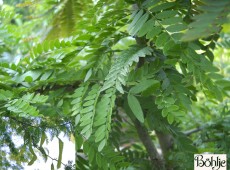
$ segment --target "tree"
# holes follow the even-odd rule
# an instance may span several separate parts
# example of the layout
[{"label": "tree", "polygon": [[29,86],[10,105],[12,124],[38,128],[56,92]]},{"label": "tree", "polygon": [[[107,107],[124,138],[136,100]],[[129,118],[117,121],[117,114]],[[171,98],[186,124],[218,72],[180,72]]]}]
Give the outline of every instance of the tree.
[{"label": "tree", "polygon": [[[44,142],[48,140],[47,136],[56,137],[62,132],[75,138],[76,152],[76,160],[75,164],[66,165],[66,169],[154,169],[168,170],[191,169],[193,165],[193,154],[205,152],[222,153],[230,154],[230,141],[229,132],[230,128],[229,105],[229,55],[230,43],[229,20],[230,2],[226,0],[174,0],[135,0],[103,0],[95,1],[87,0],[83,2],[78,0],[12,1],[8,0],[1,6],[0,45],[0,73],[0,109],[1,167],[5,168],[22,169],[22,163],[27,162],[31,166],[36,160],[38,154],[42,154],[45,160],[50,158],[49,154],[43,147]],[[63,143],[59,138],[59,155],[57,160],[57,168],[61,166]],[[16,134],[22,137],[24,143],[18,147],[12,138]],[[56,166],[53,162],[51,169]]]}]

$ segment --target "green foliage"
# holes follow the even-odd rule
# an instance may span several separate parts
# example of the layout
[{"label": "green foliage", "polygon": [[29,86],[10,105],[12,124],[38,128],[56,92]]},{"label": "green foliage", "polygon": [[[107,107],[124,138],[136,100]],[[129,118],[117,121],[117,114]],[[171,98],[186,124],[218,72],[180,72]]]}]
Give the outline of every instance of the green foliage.
[{"label": "green foliage", "polygon": [[128,102],[129,106],[131,109],[136,118],[142,123],[144,123],[144,117],[142,109],[139,102],[137,98],[131,94],[129,94],[128,97]]},{"label": "green foliage", "polygon": [[[26,116],[30,115],[34,116],[38,116],[39,112],[36,107],[35,107],[31,104],[41,103],[45,103],[48,97],[43,95],[37,94],[35,96],[33,92],[32,94],[28,94],[24,95],[19,99],[14,99],[7,102],[4,106],[9,111],[18,114],[20,116],[26,117]],[[4,95],[4,97],[8,97],[8,96]],[[7,94],[9,95],[9,93]],[[6,99],[8,98],[4,98]]]},{"label": "green foliage", "polygon": [[125,82],[125,78],[129,71],[129,67],[134,63],[132,62],[137,62],[139,61],[139,57],[144,57],[151,54],[151,49],[148,47],[143,47],[145,48],[139,47],[132,47],[121,53],[120,57],[116,60],[114,65],[112,65],[112,66],[107,76],[106,76],[104,84],[101,90],[102,91],[107,89],[115,85],[116,89],[121,93],[124,93],[122,86],[126,84]]},{"label": "green foliage", "polygon": [[101,151],[105,145],[109,137],[109,133],[111,129],[111,121],[112,113],[116,96],[115,95],[115,90],[111,88],[111,89],[106,90],[105,94],[103,95],[101,99],[98,103],[96,108],[97,114],[95,118],[94,126],[98,128],[97,129],[95,132],[95,142],[100,142],[99,146],[98,147],[98,151]]},{"label": "green foliage", "polygon": [[107,168],[113,169],[117,169],[124,166],[125,165],[119,162],[125,158],[119,154],[114,152],[111,147],[105,147],[102,152],[98,152],[96,147],[90,142],[88,144],[87,142],[83,145],[83,149],[86,154],[90,153],[89,156],[89,160],[95,168],[96,167],[103,169],[109,169]]},{"label": "green foliage", "polygon": [[96,85],[93,85],[88,93],[86,98],[84,98],[82,108],[80,111],[81,118],[80,119],[80,126],[84,127],[83,128],[81,132],[82,135],[88,139],[92,133],[92,131],[94,119],[96,112],[96,105],[98,98],[99,94],[99,90],[100,86]]},{"label": "green foliage", "polygon": [[[113,0],[85,1],[69,0],[21,1],[6,1],[0,8],[0,116],[0,168],[19,169],[26,163],[31,166],[37,159],[40,154],[45,161],[52,159],[51,169],[59,168],[63,165],[62,156],[64,142],[58,137],[61,132],[75,140],[76,150],[76,163],[69,162],[65,166],[66,170],[77,169],[81,170],[94,169],[150,169],[156,166],[150,149],[163,152],[159,155],[165,164],[160,169],[191,169],[193,161],[193,154],[205,152],[222,153],[229,153],[229,73],[230,38],[229,27],[229,1],[225,0],[218,1],[196,0],[192,1],[128,0]],[[55,137],[59,139],[59,154],[56,159],[50,157],[49,153],[43,146]],[[23,144],[17,146],[12,138],[16,135],[22,138]],[[170,137],[172,144],[162,144],[161,136],[165,138]],[[189,129],[199,129],[191,133]],[[145,141],[141,136],[145,134]]]},{"label": "green foliage", "polygon": [[183,37],[182,40],[185,41],[194,40],[200,38],[204,38],[208,37],[213,34],[218,33],[221,29],[221,25],[225,23],[229,18],[229,8],[230,4],[228,0],[219,1],[215,0],[213,1],[204,0],[200,1],[195,1],[194,5],[198,11],[198,13],[194,16],[191,15],[192,17],[193,22],[189,24],[189,29]]}]

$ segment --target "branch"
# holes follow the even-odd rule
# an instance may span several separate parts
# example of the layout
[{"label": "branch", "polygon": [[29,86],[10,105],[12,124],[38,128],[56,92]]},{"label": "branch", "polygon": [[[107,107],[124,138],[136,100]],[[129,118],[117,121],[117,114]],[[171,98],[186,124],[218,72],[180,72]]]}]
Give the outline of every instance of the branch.
[{"label": "branch", "polygon": [[[48,157],[53,161],[59,162],[58,161],[58,159],[54,158],[53,158],[44,151],[45,152],[41,152],[41,150],[38,148],[40,147],[34,146],[35,148],[39,150],[41,153]],[[64,164],[62,161],[61,163],[65,168],[67,165],[68,164]]]},{"label": "branch", "polygon": [[150,137],[148,132],[145,126],[140,123],[137,119],[131,119],[133,122],[137,131],[138,135],[140,139],[144,145],[150,157],[153,167],[154,170],[165,170],[165,164],[163,159],[159,154],[155,146],[152,141],[151,137]]},{"label": "branch", "polygon": [[172,135],[168,133],[165,133],[161,131],[155,130],[156,135],[158,139],[162,152],[164,157],[167,158],[169,151],[173,149],[173,143],[174,143]]},{"label": "branch", "polygon": [[[55,158],[53,158],[47,154],[45,155],[50,158],[52,160],[57,162],[59,161]],[[64,167],[68,166],[62,162],[61,163]]]},{"label": "branch", "polygon": [[204,129],[203,127],[197,127],[199,128],[192,129],[184,132],[184,133],[186,136],[190,136],[192,134],[200,131]]}]

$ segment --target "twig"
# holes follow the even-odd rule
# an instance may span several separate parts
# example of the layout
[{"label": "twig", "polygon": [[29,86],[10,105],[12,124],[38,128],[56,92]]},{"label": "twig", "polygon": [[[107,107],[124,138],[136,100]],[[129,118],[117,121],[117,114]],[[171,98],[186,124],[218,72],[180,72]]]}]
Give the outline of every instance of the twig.
[{"label": "twig", "polygon": [[[44,151],[44,152],[41,153],[48,157],[52,160],[58,162],[58,159],[54,158],[53,158]],[[68,164],[64,164],[62,161],[61,164],[66,167],[67,165]],[[37,149],[41,152],[39,148],[37,146],[33,146]]]},{"label": "twig", "polygon": [[[59,161],[55,158],[53,158],[47,154],[45,155],[50,158],[52,160],[57,162]],[[68,166],[62,162],[61,163],[64,167]]]},{"label": "twig", "polygon": [[192,129],[184,132],[184,133],[186,136],[190,136],[192,134],[200,131],[204,129],[203,127],[197,127],[199,128]]}]

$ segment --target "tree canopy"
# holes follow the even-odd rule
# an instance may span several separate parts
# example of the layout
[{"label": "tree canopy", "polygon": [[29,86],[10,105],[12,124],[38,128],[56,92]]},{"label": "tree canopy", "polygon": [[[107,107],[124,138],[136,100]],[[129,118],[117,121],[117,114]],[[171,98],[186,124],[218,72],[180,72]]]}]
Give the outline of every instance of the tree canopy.
[{"label": "tree canopy", "polygon": [[[74,139],[76,148],[76,161],[65,165],[65,169],[90,170],[102,169],[147,170],[151,169],[162,170],[190,170],[193,166],[193,154],[206,152],[230,154],[230,92],[230,59],[230,0],[224,0],[83,0],[4,0],[0,7],[0,149],[0,167],[4,169],[23,169],[24,164],[32,165],[37,159],[38,155],[42,155],[45,160],[52,159],[51,170],[61,167],[62,161],[63,141],[59,139],[57,159],[50,157],[48,150],[44,149],[44,143],[48,142],[62,133]],[[18,136],[23,140],[23,144],[19,145],[14,141],[14,136]]]}]

